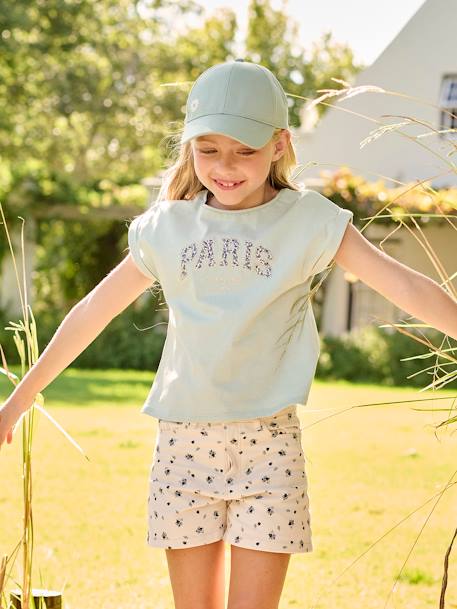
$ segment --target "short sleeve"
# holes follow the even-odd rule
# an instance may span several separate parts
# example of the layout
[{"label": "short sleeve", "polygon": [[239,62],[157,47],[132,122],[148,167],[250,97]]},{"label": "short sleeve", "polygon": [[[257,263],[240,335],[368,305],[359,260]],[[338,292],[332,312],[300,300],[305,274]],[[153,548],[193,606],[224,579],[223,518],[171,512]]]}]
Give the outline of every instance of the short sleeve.
[{"label": "short sleeve", "polygon": [[349,223],[353,223],[353,211],[340,207],[316,191],[317,201],[314,217],[311,221],[314,226],[313,237],[309,243],[305,265],[305,274],[307,278],[323,271],[330,264],[337,253]]},{"label": "short sleeve", "polygon": [[154,244],[154,234],[157,229],[157,226],[155,209],[153,208],[133,219],[128,228],[128,246],[133,259],[140,271],[149,278],[155,280],[159,281],[159,274],[155,262],[156,255]]}]

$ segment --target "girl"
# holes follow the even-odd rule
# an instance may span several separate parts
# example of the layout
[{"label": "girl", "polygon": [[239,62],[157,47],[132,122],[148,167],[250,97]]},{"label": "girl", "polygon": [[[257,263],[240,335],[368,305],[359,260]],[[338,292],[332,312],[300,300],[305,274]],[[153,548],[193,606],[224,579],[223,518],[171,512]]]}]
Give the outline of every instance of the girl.
[{"label": "girl", "polygon": [[291,554],[312,551],[311,522],[297,404],[306,404],[319,353],[319,339],[311,306],[295,306],[309,290],[313,277],[334,261],[407,312],[457,339],[457,304],[437,283],[386,255],[368,242],[352,224],[353,214],[315,191],[299,189],[289,177],[296,161],[288,124],[287,97],[274,75],[263,66],[238,59],[213,66],[200,75],[189,93],[179,158],[171,168],[155,205],[132,221],[128,229],[129,255],[94,289],[70,311],[33,368],[24,377],[0,410],[0,442],[12,442],[12,428],[22,412],[31,406],[33,399],[95,339],[108,323],[156,281],[160,281],[169,309],[167,336],[159,369],[141,412],[158,418],[158,432],[149,479],[148,544],[166,551],[176,609],[222,609],[224,605],[224,541],[231,544],[231,570],[228,609],[277,609]]}]

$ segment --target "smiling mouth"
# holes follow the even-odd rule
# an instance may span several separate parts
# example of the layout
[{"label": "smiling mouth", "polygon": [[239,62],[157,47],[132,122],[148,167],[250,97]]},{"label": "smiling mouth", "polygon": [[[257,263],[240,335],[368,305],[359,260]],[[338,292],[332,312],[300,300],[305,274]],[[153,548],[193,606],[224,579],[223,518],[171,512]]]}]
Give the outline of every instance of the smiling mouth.
[{"label": "smiling mouth", "polygon": [[241,185],[245,181],[237,181],[239,182],[231,181],[223,181],[214,179],[213,181],[216,183],[218,187],[224,190],[231,190],[236,188]]}]

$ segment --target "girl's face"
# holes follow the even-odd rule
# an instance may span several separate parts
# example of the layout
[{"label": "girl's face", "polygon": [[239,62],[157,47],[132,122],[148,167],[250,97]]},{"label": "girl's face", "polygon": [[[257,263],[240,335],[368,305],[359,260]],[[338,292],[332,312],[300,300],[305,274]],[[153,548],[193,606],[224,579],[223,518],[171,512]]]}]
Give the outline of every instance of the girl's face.
[{"label": "girl's face", "polygon": [[258,205],[274,196],[276,192],[266,181],[270,171],[271,163],[279,159],[285,152],[290,139],[290,132],[284,129],[276,142],[269,141],[265,146],[259,149],[250,148],[236,140],[220,134],[208,134],[193,139],[191,143],[194,162],[194,168],[199,181],[215,196],[211,204],[222,209],[243,209]]}]

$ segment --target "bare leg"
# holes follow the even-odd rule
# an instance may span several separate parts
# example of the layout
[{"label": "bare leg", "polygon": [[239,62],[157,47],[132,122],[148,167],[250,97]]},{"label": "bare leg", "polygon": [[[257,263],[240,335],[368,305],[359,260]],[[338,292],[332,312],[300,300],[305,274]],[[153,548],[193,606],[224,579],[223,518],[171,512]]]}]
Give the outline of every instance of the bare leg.
[{"label": "bare leg", "polygon": [[223,540],[191,548],[166,550],[168,566],[175,604],[175,609],[224,609],[225,587],[225,549]]},{"label": "bare leg", "polygon": [[227,609],[277,609],[284,584],[290,558],[290,554],[247,549],[231,545],[231,566],[228,605]]}]

